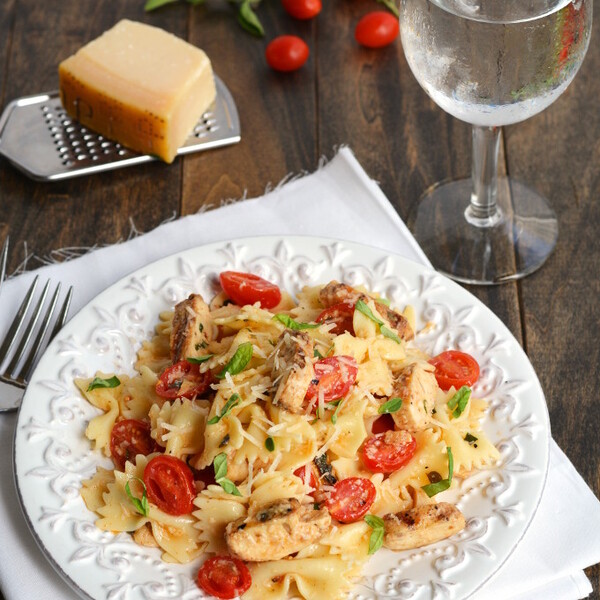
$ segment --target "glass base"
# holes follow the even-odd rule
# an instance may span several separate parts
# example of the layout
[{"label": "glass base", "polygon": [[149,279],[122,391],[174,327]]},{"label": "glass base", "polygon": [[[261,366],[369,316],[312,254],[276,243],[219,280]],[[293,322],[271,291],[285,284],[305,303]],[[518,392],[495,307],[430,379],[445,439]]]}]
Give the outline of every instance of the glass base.
[{"label": "glass base", "polygon": [[558,224],[556,215],[543,196],[525,185],[506,177],[498,177],[498,214],[488,219],[483,219],[473,214],[470,205],[472,186],[470,179],[437,184],[427,191],[409,216],[408,225],[420,246],[438,271],[457,281],[469,284],[494,285],[521,278],[532,273],[542,266],[555,247],[558,235]]}]

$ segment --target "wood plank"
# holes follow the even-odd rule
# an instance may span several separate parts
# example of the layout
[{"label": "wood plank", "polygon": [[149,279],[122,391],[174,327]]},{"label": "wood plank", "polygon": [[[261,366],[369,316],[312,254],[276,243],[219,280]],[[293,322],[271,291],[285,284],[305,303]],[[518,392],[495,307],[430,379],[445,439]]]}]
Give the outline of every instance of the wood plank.
[{"label": "wood plank", "polygon": [[[212,60],[214,70],[228,86],[236,102],[241,120],[242,140],[238,145],[186,157],[184,165],[183,198],[183,213],[195,212],[202,207],[218,205],[221,200],[229,198],[254,197],[262,194],[268,184],[277,185],[287,174],[316,169],[317,164],[316,127],[316,113],[314,81],[316,68],[314,34],[316,23],[294,21],[283,10],[279,3],[263,3],[257,11],[265,29],[265,39],[258,39],[243,31],[238,25],[232,8],[226,5],[219,9],[213,5],[191,8],[190,41],[204,49]],[[301,70],[291,73],[276,73],[267,66],[264,56],[265,47],[269,40],[283,33],[297,35],[305,40],[311,50],[311,58]]]},{"label": "wood plank", "polygon": [[[170,165],[150,164],[58,183],[40,183],[29,180],[4,161],[0,159],[0,228],[12,234],[14,242],[10,258],[10,269],[16,268],[27,252],[46,257],[58,247],[91,247],[97,244],[112,243],[128,237],[134,225],[141,232],[152,228],[179,211],[181,179],[181,162]],[[66,0],[53,10],[34,0],[22,0],[17,4],[11,57],[9,57],[5,90],[5,101],[25,95],[56,89],[58,84],[57,68],[60,61],[125,17],[140,20],[151,20],[143,11],[143,3],[109,0],[88,3]],[[187,29],[187,10],[166,10],[153,20],[166,29],[184,37]],[[27,250],[16,244],[27,240]]]},{"label": "wood plank", "polygon": [[[5,88],[6,78],[6,71],[12,39],[14,24],[14,17],[16,9],[16,0],[8,0],[10,1],[0,3],[0,106],[4,105]],[[0,241],[3,242],[8,232],[8,226],[0,220]]]},{"label": "wood plank", "polygon": [[[509,174],[528,183],[547,197],[559,216],[559,239],[557,248],[544,267],[522,283],[526,348],[544,388],[550,412],[553,436],[596,495],[600,495],[600,439],[596,425],[600,419],[600,407],[597,397],[600,383],[598,335],[600,331],[600,266],[600,238],[597,233],[600,222],[600,205],[597,200],[599,182],[600,146],[598,139],[600,117],[597,108],[600,84],[597,77],[600,67],[600,49],[594,41],[600,33],[600,23],[596,21],[589,51],[581,70],[570,87],[552,106],[536,117],[510,128],[507,133]],[[587,571],[596,592],[600,587],[600,568],[596,566]]]}]

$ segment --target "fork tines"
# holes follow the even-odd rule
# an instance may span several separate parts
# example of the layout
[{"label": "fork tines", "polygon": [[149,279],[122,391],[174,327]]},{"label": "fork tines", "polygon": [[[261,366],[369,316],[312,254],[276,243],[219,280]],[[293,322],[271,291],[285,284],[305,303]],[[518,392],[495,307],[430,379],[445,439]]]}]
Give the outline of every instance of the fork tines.
[{"label": "fork tines", "polygon": [[58,283],[47,307],[44,312],[44,307],[50,286],[50,280],[47,281],[32,311],[29,310],[38,284],[39,276],[35,277],[10,327],[0,348],[0,380],[25,388],[38,356],[41,351],[64,324],[66,320],[72,295],[72,286],[68,291],[58,315],[54,318],[54,327],[51,334],[46,341],[46,335],[54,317],[62,285]]}]

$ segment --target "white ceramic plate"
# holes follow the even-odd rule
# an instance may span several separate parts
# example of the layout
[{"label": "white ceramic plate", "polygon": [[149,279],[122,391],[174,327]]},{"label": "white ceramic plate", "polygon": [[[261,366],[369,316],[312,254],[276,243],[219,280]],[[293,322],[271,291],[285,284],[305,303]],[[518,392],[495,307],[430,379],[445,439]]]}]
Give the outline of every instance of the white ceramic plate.
[{"label": "white ceramic plate", "polygon": [[501,321],[463,288],[427,268],[367,246],[311,237],[262,237],[198,247],[153,263],[116,283],[91,302],[64,327],[43,356],[25,395],[18,419],[15,446],[15,469],[18,490],[27,520],[41,548],[58,571],[83,598],[104,599],[192,600],[205,597],[193,582],[198,563],[181,566],[162,563],[159,551],[136,546],[128,534],[113,535],[99,531],[94,525],[95,515],[87,510],[79,494],[81,480],[92,475],[97,465],[110,466],[110,461],[91,449],[83,431],[96,410],[80,397],[73,383],[74,377],[91,376],[97,371],[134,373],[132,366],[141,341],[151,336],[160,311],[169,308],[195,290],[211,298],[218,273],[223,270],[252,271],[291,291],[335,278],[385,294],[395,306],[414,305],[421,328],[426,321],[436,325],[415,342],[432,355],[453,347],[473,354],[482,368],[475,395],[489,398],[490,410],[483,427],[502,455],[496,469],[479,472],[463,481],[458,489],[446,493],[445,499],[456,502],[467,518],[467,529],[450,539],[422,549],[395,553],[380,549],[349,597],[355,600],[467,598],[483,585],[515,549],[534,515],[543,490],[548,465],[549,423],[547,409],[539,382],[524,352]]}]

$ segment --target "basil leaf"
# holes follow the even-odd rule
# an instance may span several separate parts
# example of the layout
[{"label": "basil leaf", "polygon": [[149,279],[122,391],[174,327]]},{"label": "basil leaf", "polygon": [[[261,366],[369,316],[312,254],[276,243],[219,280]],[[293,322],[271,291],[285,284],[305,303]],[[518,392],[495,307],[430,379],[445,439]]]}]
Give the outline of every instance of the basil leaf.
[{"label": "basil leaf", "polygon": [[95,377],[89,385],[86,391],[91,391],[98,388],[114,388],[120,385],[121,383],[117,376],[113,376],[107,379]]},{"label": "basil leaf", "polygon": [[464,439],[467,443],[472,444],[478,440],[478,438],[473,435],[469,433],[467,433],[464,438]]},{"label": "basil leaf", "polygon": [[138,513],[146,517],[149,515],[149,508],[147,496],[146,487],[143,481],[139,477],[134,477],[133,479],[139,481],[143,489],[142,496],[141,500],[133,495],[130,489],[130,480],[128,480],[125,486],[125,490],[130,500],[136,509]]},{"label": "basil leaf", "polygon": [[[331,422],[335,425],[337,422],[337,416],[339,411],[341,407],[341,400],[338,400],[337,403],[334,413],[331,418]],[[332,404],[334,403],[330,403],[330,405]]]},{"label": "basil leaf", "polygon": [[233,482],[226,478],[221,478],[216,481],[224,490],[226,493],[241,497],[242,495],[238,489]]},{"label": "basil leaf", "polygon": [[281,313],[277,313],[272,319],[280,322],[288,328],[297,331],[308,329],[318,328],[321,324],[315,324],[298,322],[296,321],[288,315]]},{"label": "basil leaf", "polygon": [[267,437],[265,441],[265,445],[266,449],[270,452],[273,452],[275,448],[275,446],[274,441],[272,437]]},{"label": "basil leaf", "polygon": [[357,310],[363,314],[371,320],[380,326],[384,325],[384,322],[375,316],[369,306],[362,300],[358,300],[355,306],[355,310]]},{"label": "basil leaf", "polygon": [[459,417],[465,409],[471,396],[471,392],[470,388],[466,386],[462,386],[453,396],[448,402],[448,406],[450,410],[453,410],[452,416],[455,418]]},{"label": "basil leaf", "polygon": [[147,1],[144,8],[145,11],[151,11],[161,7],[168,4],[175,2],[177,0],[147,0]]},{"label": "basil leaf", "polygon": [[217,482],[221,479],[226,477],[227,473],[227,455],[224,453],[220,453],[214,458],[213,464],[215,479]]},{"label": "basil leaf", "polygon": [[384,325],[380,325],[380,330],[383,336],[392,340],[399,344],[402,344],[402,339],[393,331]]},{"label": "basil leaf", "polygon": [[452,452],[450,447],[447,447],[448,461],[448,478],[440,481],[436,483],[429,484],[421,487],[429,497],[431,497],[450,488],[452,480],[453,472],[453,457]]},{"label": "basil leaf", "polygon": [[234,354],[221,372],[215,376],[219,379],[224,379],[227,372],[233,375],[240,373],[248,364],[252,357],[253,351],[253,347],[250,342],[246,342],[239,345]]},{"label": "basil leaf", "polygon": [[383,336],[393,340],[394,341],[399,344],[401,344],[402,340],[397,334],[387,327],[383,321],[374,315],[372,311],[368,305],[362,300],[358,300],[355,306],[355,310],[357,310],[363,314],[371,320],[380,326],[380,331]]},{"label": "basil leaf", "polygon": [[401,408],[403,401],[403,399],[399,397],[394,397],[389,400],[380,406],[378,410],[378,414],[386,414],[395,412]]},{"label": "basil leaf", "polygon": [[397,17],[399,18],[399,12],[394,0],[377,0],[378,2],[382,4],[393,14]]},{"label": "basil leaf", "polygon": [[212,425],[218,423],[220,420],[231,412],[232,408],[236,406],[240,402],[240,398],[238,394],[234,392],[226,402],[224,406],[220,415],[216,415],[207,421],[207,425]]},{"label": "basil leaf", "polygon": [[200,364],[207,361],[215,355],[213,354],[202,355],[204,356],[194,357],[188,357],[185,359],[188,363],[195,364]]},{"label": "basil leaf", "polygon": [[370,555],[375,553],[383,544],[385,530],[384,525],[384,520],[378,516],[372,515],[367,515],[363,518],[372,529],[372,532],[369,539],[369,547],[368,554]]},{"label": "basil leaf", "polygon": [[223,488],[225,492],[237,496],[241,496],[241,494],[233,482],[226,477],[227,473],[227,455],[224,453],[220,453],[214,458],[213,465],[215,476],[215,481]]},{"label": "basil leaf", "polygon": [[253,35],[260,37],[264,37],[264,30],[260,21],[254,11],[249,0],[244,0],[240,6],[238,14],[238,22],[241,26],[244,29]]}]

